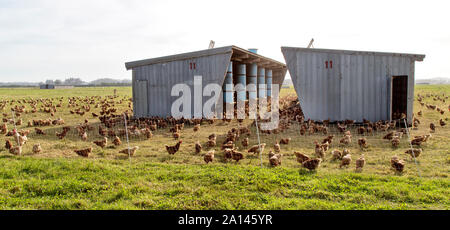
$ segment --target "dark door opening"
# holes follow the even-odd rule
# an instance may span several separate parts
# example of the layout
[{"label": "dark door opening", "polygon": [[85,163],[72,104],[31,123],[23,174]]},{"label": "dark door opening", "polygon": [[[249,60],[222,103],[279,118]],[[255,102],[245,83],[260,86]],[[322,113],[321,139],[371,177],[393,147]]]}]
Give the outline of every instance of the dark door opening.
[{"label": "dark door opening", "polygon": [[392,89],[391,108],[391,117],[393,120],[402,119],[406,119],[407,115],[407,105],[408,83],[408,76],[393,76],[392,79],[392,86],[391,91]]}]

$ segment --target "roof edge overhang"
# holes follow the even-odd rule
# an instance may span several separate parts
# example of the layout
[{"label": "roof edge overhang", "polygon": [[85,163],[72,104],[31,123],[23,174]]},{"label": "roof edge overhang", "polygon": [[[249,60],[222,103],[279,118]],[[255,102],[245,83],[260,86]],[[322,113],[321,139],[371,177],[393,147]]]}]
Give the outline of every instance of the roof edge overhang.
[{"label": "roof edge overhang", "polygon": [[130,62],[126,62],[125,65],[126,69],[129,70],[138,67],[175,61],[185,60],[202,57],[215,55],[219,54],[236,53],[245,54],[252,58],[249,59],[257,59],[265,61],[270,63],[280,69],[284,69],[287,68],[285,64],[258,54],[254,53],[242,48],[235,46],[227,46],[223,47],[215,48],[211,49],[207,49],[198,51],[166,56],[155,58],[141,60]]},{"label": "roof edge overhang", "polygon": [[247,60],[244,60],[243,63],[255,63],[259,66],[269,66],[273,67],[270,69],[287,69],[287,65],[283,63],[267,57],[261,55],[256,53],[250,52],[251,51],[236,46],[232,46],[233,50],[233,52],[232,61],[239,60],[237,61],[242,61],[239,56],[243,56],[242,55],[246,56]]},{"label": "roof edge overhang", "polygon": [[293,47],[281,47],[282,53],[286,50],[304,51],[307,52],[328,53],[344,54],[351,55],[365,55],[384,56],[405,57],[407,57],[414,60],[419,62],[423,61],[426,55],[420,54],[398,53],[385,52],[367,51],[342,50],[332,49],[309,48]]}]

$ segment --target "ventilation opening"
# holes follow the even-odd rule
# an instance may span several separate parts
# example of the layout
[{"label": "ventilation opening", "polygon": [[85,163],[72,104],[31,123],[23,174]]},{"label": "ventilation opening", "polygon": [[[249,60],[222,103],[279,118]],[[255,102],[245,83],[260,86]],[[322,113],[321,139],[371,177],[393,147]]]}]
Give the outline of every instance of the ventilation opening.
[{"label": "ventilation opening", "polygon": [[406,118],[407,112],[407,105],[408,83],[408,76],[393,76],[392,79],[392,84],[391,113],[391,117],[393,120],[402,119]]}]

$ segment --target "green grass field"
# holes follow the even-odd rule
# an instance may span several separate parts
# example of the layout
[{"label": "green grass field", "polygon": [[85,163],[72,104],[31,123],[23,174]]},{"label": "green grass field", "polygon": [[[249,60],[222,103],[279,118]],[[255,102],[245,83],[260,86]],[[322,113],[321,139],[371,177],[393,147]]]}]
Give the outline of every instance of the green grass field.
[{"label": "green grass field", "polygon": [[[261,169],[259,156],[248,154],[238,164],[224,161],[222,151],[217,146],[215,162],[206,165],[203,160],[202,154],[195,154],[194,145],[198,139],[204,146],[210,133],[216,133],[219,137],[217,143],[222,143],[228,130],[237,126],[236,120],[228,124],[218,120],[212,125],[202,125],[199,132],[194,132],[188,125],[181,133],[183,143],[179,152],[172,157],[167,154],[164,144],[172,145],[176,143],[168,129],[153,132],[154,136],[149,140],[133,138],[129,145],[141,147],[132,159],[117,152],[121,149],[108,148],[102,149],[92,144],[93,140],[101,140],[96,132],[89,133],[89,141],[85,142],[76,136],[70,136],[61,141],[53,134],[62,127],[43,127],[48,136],[30,135],[28,143],[24,147],[22,156],[13,156],[4,147],[5,140],[12,138],[1,135],[0,142],[0,209],[237,209],[449,209],[450,167],[450,125],[441,128],[438,121],[442,118],[449,118],[448,101],[444,103],[427,98],[426,103],[434,104],[446,111],[443,116],[415,103],[415,113],[423,110],[419,130],[413,130],[412,135],[429,134],[429,123],[433,121],[438,127],[431,139],[423,146],[424,152],[416,162],[403,152],[409,148],[407,137],[403,138],[399,148],[394,149],[389,142],[381,139],[383,132],[367,137],[370,147],[362,152],[355,141],[360,137],[353,131],[353,144],[349,147],[353,161],[350,168],[339,169],[339,162],[330,161],[329,150],[327,157],[316,172],[310,172],[302,168],[296,161],[293,151],[300,151],[314,156],[314,141],[324,139],[323,135],[300,136],[296,124],[287,132],[275,135],[261,135],[262,141],[268,145],[263,154],[263,165]],[[99,121],[88,113],[82,117],[69,113],[67,97],[104,96],[113,95],[114,88],[76,88],[60,90],[19,89],[0,89],[0,101],[29,98],[54,98],[56,102],[61,97],[65,97],[53,120],[60,117],[66,121],[66,125],[76,125],[88,119],[91,124]],[[282,146],[283,160],[282,166],[274,168],[269,166],[267,154],[275,142],[282,138],[293,138],[289,146]],[[432,93],[450,95],[450,85],[416,86],[416,94]],[[406,160],[405,172],[399,175],[390,169],[390,160],[395,154]],[[49,118],[48,113],[23,114],[23,125],[17,128],[35,130],[26,126],[28,120]],[[131,87],[118,87],[116,101],[131,97]],[[355,172],[354,162],[362,153],[366,159],[366,165],[361,173]],[[93,147],[93,153],[88,159],[77,156],[72,150]],[[32,154],[32,145],[41,143],[43,153]],[[115,107],[122,111],[129,109],[127,100]],[[331,150],[344,148],[339,144],[340,135],[331,146]],[[295,95],[294,89],[282,89],[282,96]],[[257,143],[254,128],[250,140],[250,146]],[[9,102],[2,113],[9,113]],[[248,126],[252,121],[244,121]],[[238,144],[239,150],[245,150]],[[90,112],[98,112],[98,108]]]}]

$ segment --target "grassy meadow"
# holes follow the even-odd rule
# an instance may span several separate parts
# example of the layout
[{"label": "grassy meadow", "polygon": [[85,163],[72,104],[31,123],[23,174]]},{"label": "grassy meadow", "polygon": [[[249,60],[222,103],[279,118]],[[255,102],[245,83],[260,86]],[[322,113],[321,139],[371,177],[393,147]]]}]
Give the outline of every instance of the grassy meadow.
[{"label": "grassy meadow", "polygon": [[[60,141],[53,133],[61,131],[61,126],[51,126],[41,128],[48,133],[44,136],[35,135],[33,127],[27,127],[27,121],[35,119],[48,119],[50,115],[42,112],[22,114],[23,124],[16,128],[32,130],[21,156],[11,155],[3,144],[13,138],[0,135],[0,209],[228,209],[433,209],[450,209],[450,120],[445,127],[439,127],[439,119],[450,119],[449,100],[445,103],[429,98],[424,102],[436,105],[446,111],[444,115],[423,107],[416,101],[414,106],[415,114],[422,110],[423,116],[417,118],[422,122],[418,130],[411,130],[412,136],[428,134],[430,121],[437,125],[437,129],[430,140],[423,145],[423,153],[415,161],[403,152],[409,148],[408,138],[404,136],[398,148],[393,148],[388,140],[382,140],[383,131],[366,137],[370,148],[361,151],[357,143],[356,127],[352,130],[353,138],[352,143],[348,148],[352,155],[352,165],[347,168],[339,168],[339,162],[330,160],[330,150],[345,148],[339,145],[340,135],[333,126],[329,128],[336,136],[325,159],[316,172],[310,172],[297,163],[294,150],[314,156],[314,140],[321,141],[325,136],[318,134],[300,136],[298,123],[283,133],[270,135],[262,134],[261,141],[267,144],[263,157],[262,168],[259,156],[247,153],[240,142],[236,144],[240,151],[245,152],[245,158],[238,163],[225,161],[220,147],[228,130],[239,125],[235,120],[230,123],[218,121],[211,125],[203,124],[198,132],[193,132],[192,126],[186,126],[181,132],[182,145],[179,152],[170,156],[163,145],[173,145],[177,142],[173,139],[169,129],[157,129],[151,139],[130,138],[130,146],[139,146],[137,153],[131,159],[117,151],[127,147],[125,142],[119,149],[109,147],[102,149],[91,142],[102,139],[96,131],[88,132],[89,141],[82,141],[75,133]],[[112,96],[117,88],[116,108],[121,112],[129,110],[130,87],[84,88],[45,90],[25,88],[13,89],[0,88],[0,101],[7,100],[50,98],[56,102],[63,96],[62,105],[51,119],[63,118],[67,125],[75,126],[87,119],[91,124],[98,125],[98,118],[92,117],[91,112],[97,112],[101,109],[94,109],[83,116],[71,114],[68,106],[68,97]],[[282,145],[282,166],[270,167],[268,160],[268,153],[279,138],[292,138],[290,145]],[[207,152],[206,141],[212,132],[218,135],[215,161],[206,165],[202,156]],[[429,93],[450,96],[450,85],[416,86],[415,93],[423,95]],[[391,169],[390,160],[395,154],[406,161],[405,171],[399,175]],[[366,158],[366,164],[362,172],[355,172],[355,162],[362,154]],[[93,151],[89,158],[81,158],[73,150],[93,147]],[[195,154],[194,147],[195,141],[200,141],[204,148],[201,154]],[[256,130],[253,126],[249,146],[257,144]],[[32,154],[32,146],[41,143],[43,151],[38,154]],[[296,96],[292,88],[282,90],[281,96]],[[2,113],[10,113],[10,102],[8,104]],[[250,125],[252,121],[246,120],[243,125]],[[14,127],[8,123],[9,131]]]}]

